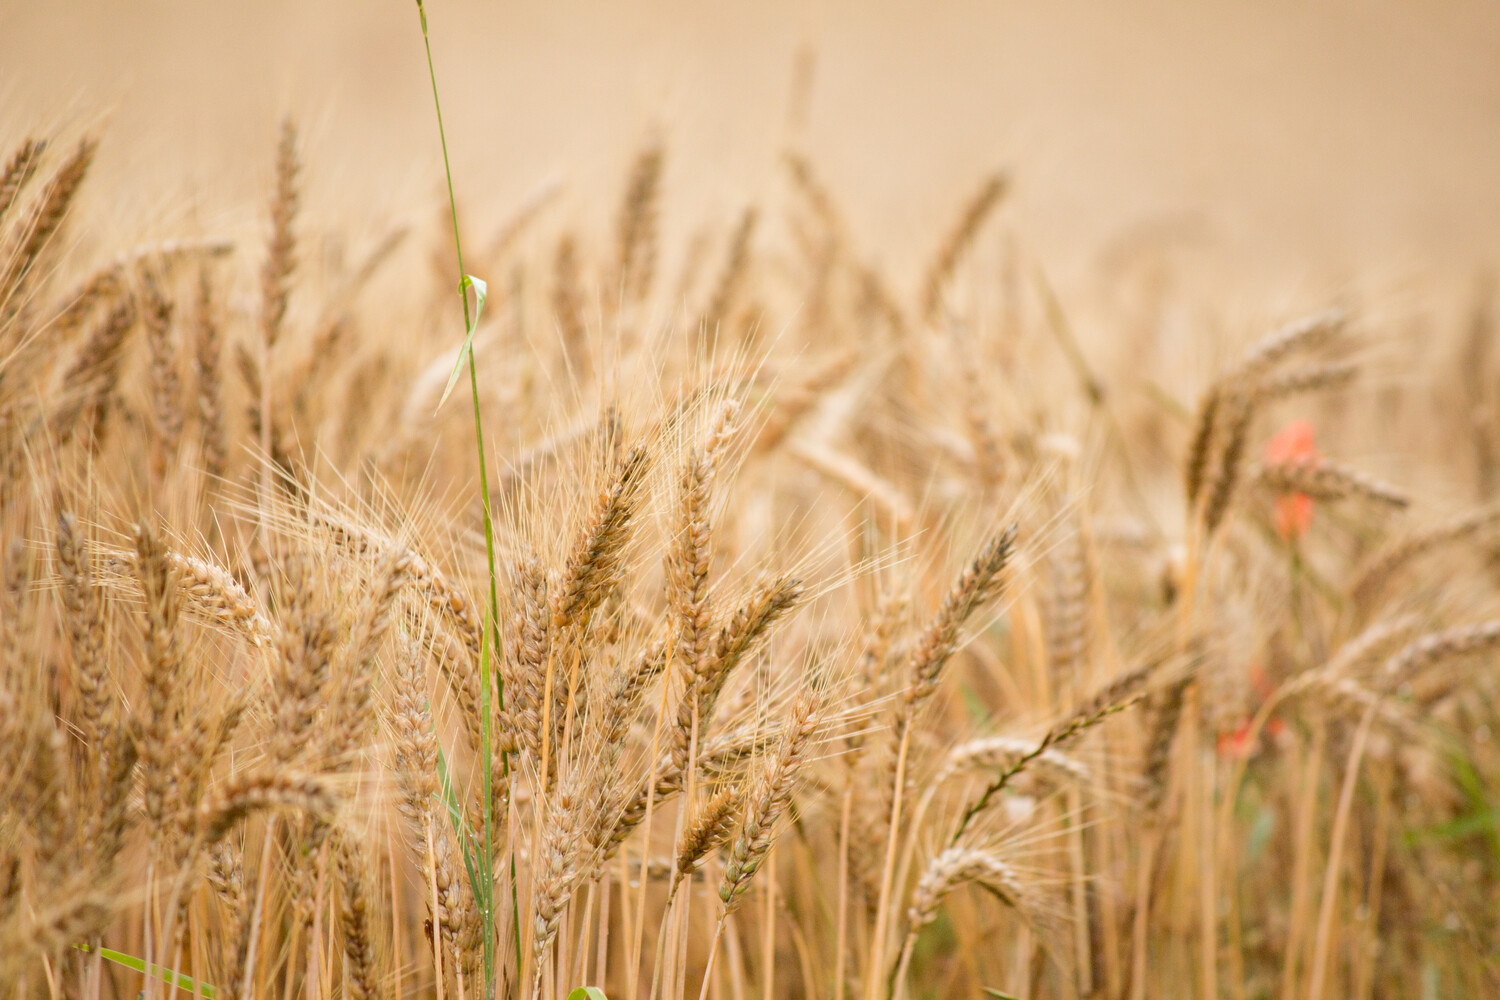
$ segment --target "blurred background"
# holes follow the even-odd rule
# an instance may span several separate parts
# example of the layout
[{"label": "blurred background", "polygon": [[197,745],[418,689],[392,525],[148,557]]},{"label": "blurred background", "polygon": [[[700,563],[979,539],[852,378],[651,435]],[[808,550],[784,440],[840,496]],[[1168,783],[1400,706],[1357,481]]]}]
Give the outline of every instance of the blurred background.
[{"label": "blurred background", "polygon": [[[1356,276],[1373,293],[1396,296],[1435,282],[1470,288],[1500,251],[1500,5],[1475,0],[1342,2],[954,2],[574,3],[431,0],[429,14],[461,205],[482,231],[551,179],[565,182],[567,214],[611,220],[630,153],[655,129],[668,139],[667,233],[729,214],[784,182],[777,154],[790,143],[805,148],[841,204],[855,237],[895,276],[911,276],[985,170],[1008,164],[1016,179],[1005,222],[1069,289],[1096,279],[1141,245],[1171,256],[1174,280],[1213,288],[1220,304],[1317,299]],[[278,118],[290,112],[304,127],[308,209],[356,231],[438,216],[441,169],[415,5],[406,1],[212,3],[195,0],[0,0],[0,134],[99,122],[106,136],[90,198],[111,200],[122,239],[249,225],[263,213]]]}]

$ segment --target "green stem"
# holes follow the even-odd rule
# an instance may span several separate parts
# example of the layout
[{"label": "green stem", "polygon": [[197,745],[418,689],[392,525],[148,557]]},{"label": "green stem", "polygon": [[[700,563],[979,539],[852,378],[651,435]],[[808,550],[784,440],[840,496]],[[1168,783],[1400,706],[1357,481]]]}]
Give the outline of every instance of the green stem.
[{"label": "green stem", "polygon": [[[480,705],[482,736],[482,769],[484,833],[484,848],[480,862],[482,885],[475,886],[485,923],[484,956],[487,998],[494,995],[493,829],[492,788],[493,759],[490,700],[492,656],[499,648],[496,560],[487,467],[478,395],[477,368],[472,345],[473,322],[469,309],[467,273],[464,268],[451,168],[423,0],[417,2],[443,157],[458,268],[460,276],[459,290],[463,310],[480,483],[483,527],[485,536],[489,590],[486,628],[481,643],[480,670]],[[513,852],[510,858],[511,879],[512,925],[516,938],[517,975],[520,976],[520,921]],[[504,710],[503,680],[495,683],[500,711]],[[504,774],[509,779],[510,763],[508,754],[501,757]]]}]

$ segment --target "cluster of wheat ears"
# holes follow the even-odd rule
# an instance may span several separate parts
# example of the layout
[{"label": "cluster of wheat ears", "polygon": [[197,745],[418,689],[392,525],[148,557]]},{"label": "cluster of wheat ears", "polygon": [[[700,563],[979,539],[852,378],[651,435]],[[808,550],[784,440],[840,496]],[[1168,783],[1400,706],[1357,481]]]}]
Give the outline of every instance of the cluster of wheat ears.
[{"label": "cluster of wheat ears", "polygon": [[[1201,389],[1127,394],[1130,373],[1084,349],[1041,271],[1010,240],[980,263],[1009,179],[985,178],[906,295],[862,251],[808,157],[788,152],[779,203],[748,208],[689,247],[681,273],[663,282],[658,243],[669,147],[653,139],[630,166],[612,234],[568,230],[552,191],[522,207],[473,260],[460,311],[452,229],[434,230],[434,280],[415,279],[406,230],[394,230],[357,261],[312,264],[319,237],[303,210],[299,135],[289,123],[279,136],[265,245],[197,238],[114,253],[90,244],[85,192],[94,139],[12,142],[0,182],[0,988],[14,997],[559,997],[588,985],[620,998],[1000,996],[1026,998],[1494,996],[1500,990],[1496,716],[1495,456],[1484,433],[1436,460],[1482,499],[1445,512],[1276,431],[1296,415],[1331,443],[1373,412],[1359,403],[1360,317],[1345,309],[1315,313],[1256,342]],[[1449,411],[1457,428],[1494,409],[1481,315]],[[414,300],[411,321],[360,307],[375,277]],[[1129,328],[1138,355],[1154,331]]]}]

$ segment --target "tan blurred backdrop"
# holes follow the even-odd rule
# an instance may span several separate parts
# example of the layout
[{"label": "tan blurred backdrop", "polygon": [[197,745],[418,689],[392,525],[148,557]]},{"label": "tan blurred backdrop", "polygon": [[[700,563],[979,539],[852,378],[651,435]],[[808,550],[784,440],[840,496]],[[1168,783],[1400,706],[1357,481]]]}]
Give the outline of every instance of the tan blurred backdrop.
[{"label": "tan blurred backdrop", "polygon": [[[798,50],[812,53],[812,94],[801,139],[841,200],[857,237],[898,273],[920,258],[982,171],[1006,163],[1017,171],[1008,224],[1067,281],[1101,268],[1112,248],[1149,238],[1185,244],[1193,264],[1232,278],[1243,295],[1336,282],[1355,272],[1398,286],[1417,277],[1468,280],[1500,255],[1500,4],[1472,0],[1293,3],[1280,0],[898,3],[496,2],[432,0],[429,6],[461,200],[478,224],[492,223],[548,177],[563,177],[577,218],[613,205],[629,151],[654,127],[664,130],[670,146],[668,226],[689,229],[781,184],[776,153],[800,127],[787,118]],[[130,236],[149,237],[191,218],[204,227],[243,224],[262,208],[277,118],[291,111],[307,131],[308,200],[358,226],[435,213],[439,179],[436,139],[414,4],[408,1],[0,0],[0,128],[14,139],[21,129],[103,118],[106,137],[93,197],[108,191]]]}]

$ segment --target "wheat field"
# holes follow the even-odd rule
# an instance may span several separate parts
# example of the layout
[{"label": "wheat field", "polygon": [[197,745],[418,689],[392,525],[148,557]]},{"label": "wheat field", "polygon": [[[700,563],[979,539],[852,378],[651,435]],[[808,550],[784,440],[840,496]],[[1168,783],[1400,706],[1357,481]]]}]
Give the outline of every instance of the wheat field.
[{"label": "wheat field", "polygon": [[[389,78],[352,97],[279,95],[271,118],[250,81],[214,94],[228,131],[187,137],[140,117],[165,45],[211,34],[194,18],[75,9],[85,56],[112,31],[138,32],[142,48],[100,56],[100,80],[139,59],[145,81],[106,108],[72,94],[44,44],[75,25],[59,11],[9,10],[16,77],[0,88],[0,989],[18,997],[732,1000],[1487,998],[1500,995],[1500,298],[1492,285],[1499,148],[1456,109],[1376,166],[1323,206],[1292,156],[1232,203],[1262,223],[1240,239],[1207,236],[1196,210],[1125,211],[1127,181],[1100,194],[1015,156],[942,140],[906,161],[817,113],[853,42],[834,29],[825,49],[763,12],[744,51],[776,50],[780,83],[749,96],[708,84],[762,153],[743,157],[679,92],[626,128],[596,109],[536,134],[591,161],[558,175],[533,148],[487,176],[474,150],[502,159],[506,136],[478,135],[476,50],[454,42],[467,12],[435,1],[372,12],[267,13],[242,44],[297,48],[323,28],[352,33],[364,55],[331,53],[311,81],[378,65]],[[1497,32],[1459,7],[1412,34],[1413,61],[1452,45],[1452,62],[1413,82],[1411,106],[1347,97],[1350,122],[1412,129]],[[1342,86],[1298,63],[1262,108],[1297,134],[1292,104],[1340,107]],[[516,29],[539,49],[500,80],[602,45],[616,11],[547,50],[535,10]],[[1371,65],[1413,24],[1392,19],[1330,57],[1345,69]],[[665,40],[638,58],[725,41],[657,9]],[[1108,35],[1098,20],[1034,26],[1041,48]],[[1061,91],[1057,130],[1088,129],[1079,94]],[[1162,37],[1199,37],[1210,21],[1169,17]],[[171,152],[210,171],[191,181],[159,166]],[[884,8],[865,29],[885,39],[909,26]],[[949,79],[930,57],[912,101]],[[1306,172],[1356,169],[1314,147]],[[1281,13],[1309,38],[1339,22]],[[1141,110],[1139,144],[1159,141],[1163,124]],[[885,210],[890,184],[932,186]],[[1192,189],[1211,218],[1219,185]]]}]

